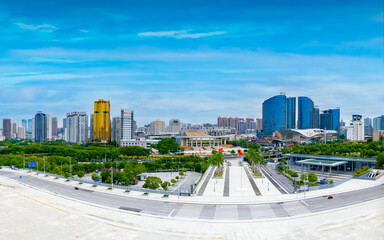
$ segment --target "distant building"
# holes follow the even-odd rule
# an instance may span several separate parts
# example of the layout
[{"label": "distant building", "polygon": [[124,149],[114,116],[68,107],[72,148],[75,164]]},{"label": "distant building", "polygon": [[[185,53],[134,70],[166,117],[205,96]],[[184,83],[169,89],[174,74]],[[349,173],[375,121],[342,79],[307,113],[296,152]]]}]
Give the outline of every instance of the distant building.
[{"label": "distant building", "polygon": [[17,137],[19,125],[20,124],[16,122],[12,122],[12,126],[11,137],[12,139],[16,139]]},{"label": "distant building", "polygon": [[179,133],[181,129],[181,121],[178,119],[171,119],[169,122],[169,132],[175,133]]},{"label": "distant building", "polygon": [[314,103],[310,98],[306,97],[298,97],[298,129],[311,129],[313,125],[313,119]]},{"label": "distant building", "polygon": [[121,130],[120,137],[121,141],[125,141],[130,140],[134,138],[135,125],[134,116],[134,112],[126,109],[121,109]]},{"label": "distant building", "polygon": [[28,126],[26,131],[30,133],[32,133],[33,125],[32,119],[28,119]]},{"label": "distant building", "polygon": [[83,144],[85,144],[88,140],[88,117],[86,113],[82,112],[75,112],[67,114],[67,125],[66,132],[65,137],[66,135],[66,141],[70,143]]},{"label": "distant building", "polygon": [[34,121],[35,125],[34,130],[34,141],[39,143],[47,141],[47,121],[46,114],[42,113],[43,112],[38,112],[35,116]]},{"label": "distant building", "polygon": [[8,140],[11,139],[11,134],[12,128],[11,119],[6,118],[4,119],[3,120],[3,135],[7,141]]},{"label": "distant building", "polygon": [[26,139],[25,128],[24,126],[19,126],[18,128],[17,135],[17,139]]},{"label": "distant building", "polygon": [[21,121],[23,128],[24,126],[25,131],[27,131],[27,125],[28,127],[27,122],[27,120],[26,119],[22,119]]},{"label": "distant building", "polygon": [[320,115],[320,127],[321,129],[332,130],[336,130],[338,133],[340,130],[340,109],[328,109],[330,110],[326,110],[321,114]]},{"label": "distant building", "polygon": [[384,130],[375,130],[377,131],[373,131],[373,141],[379,141],[381,138],[382,137],[384,136]]},{"label": "distant building", "polygon": [[47,141],[51,141],[52,139],[52,116],[50,114],[46,114],[46,135]]},{"label": "distant building", "polygon": [[312,128],[316,129],[319,128],[320,128],[320,111],[318,106],[314,106],[313,110],[312,119]]},{"label": "distant building", "polygon": [[185,147],[220,147],[221,145],[226,144],[228,137],[222,136],[211,136],[201,132],[195,131],[193,132],[185,132],[180,135],[182,136],[177,136],[176,139],[180,146]]},{"label": "distant building", "polygon": [[256,130],[260,130],[260,132],[263,128],[262,123],[262,119],[258,118],[256,120]]},{"label": "distant building", "polygon": [[263,115],[262,119],[263,135],[269,136],[271,135],[276,131],[281,130],[285,130],[287,125],[286,116],[286,96],[282,94],[270,98],[264,101],[262,105],[262,115]]},{"label": "distant building", "polygon": [[120,147],[121,145],[122,147],[129,146],[135,146],[144,147],[142,148],[150,149],[152,144],[159,142],[159,140],[152,140],[146,139],[142,140],[136,139],[130,139],[132,140],[121,141]]},{"label": "distant building", "polygon": [[116,141],[118,146],[120,146],[121,139],[122,137],[122,132],[121,134],[122,128],[121,122],[122,118],[120,117],[113,117],[112,120],[112,126],[111,139],[112,141]]},{"label": "distant building", "polygon": [[372,119],[367,117],[368,118],[364,118],[364,130],[365,134],[370,135],[372,135],[373,134]]},{"label": "distant building", "polygon": [[52,135],[53,137],[57,137],[58,135],[58,118],[56,117],[52,117]]},{"label": "distant building", "polygon": [[104,142],[109,142],[111,139],[111,131],[110,110],[110,104],[109,100],[108,100],[99,99],[99,100],[94,102],[93,129],[93,137],[94,139],[98,139]]},{"label": "distant building", "polygon": [[160,135],[160,134],[165,132],[165,122],[160,120],[160,119],[155,120],[157,121],[151,122],[150,127],[150,134],[153,135]]},{"label": "distant building", "polygon": [[245,134],[247,128],[246,127],[246,122],[244,121],[238,121],[237,124],[237,130],[238,134]]},{"label": "distant building", "polygon": [[360,115],[354,115],[352,116],[352,120],[349,125],[349,126],[346,127],[347,131],[347,140],[352,141],[364,141],[364,125],[362,121],[362,116]]},{"label": "distant building", "polygon": [[295,129],[296,127],[296,98],[294,97],[290,97],[288,98],[287,99],[286,105],[287,107],[287,129]]}]

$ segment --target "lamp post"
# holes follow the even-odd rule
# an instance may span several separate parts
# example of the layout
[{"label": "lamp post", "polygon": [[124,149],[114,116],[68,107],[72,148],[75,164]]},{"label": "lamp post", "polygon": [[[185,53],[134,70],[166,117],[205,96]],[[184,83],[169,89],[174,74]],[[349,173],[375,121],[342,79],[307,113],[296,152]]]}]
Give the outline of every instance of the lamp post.
[{"label": "lamp post", "polygon": [[45,174],[45,157],[43,158],[44,162],[44,176]]},{"label": "lamp post", "polygon": [[23,170],[25,170],[25,152],[23,152]]}]

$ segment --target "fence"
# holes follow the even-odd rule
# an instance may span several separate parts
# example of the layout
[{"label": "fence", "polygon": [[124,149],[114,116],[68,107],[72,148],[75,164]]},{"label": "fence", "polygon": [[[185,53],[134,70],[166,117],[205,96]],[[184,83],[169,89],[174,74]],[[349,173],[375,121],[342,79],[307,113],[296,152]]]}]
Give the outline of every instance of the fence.
[{"label": "fence", "polygon": [[353,177],[354,176],[350,176],[332,184],[326,184],[318,186],[312,186],[308,188],[308,191],[318,190],[322,189],[326,189],[330,188],[335,187],[352,179]]}]

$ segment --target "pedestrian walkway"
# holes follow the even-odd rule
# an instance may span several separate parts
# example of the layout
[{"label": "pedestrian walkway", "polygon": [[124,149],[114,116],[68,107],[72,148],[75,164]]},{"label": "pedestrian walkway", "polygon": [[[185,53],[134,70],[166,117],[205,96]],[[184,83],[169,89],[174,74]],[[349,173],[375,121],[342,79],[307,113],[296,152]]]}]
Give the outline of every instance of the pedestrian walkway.
[{"label": "pedestrian walkway", "polygon": [[215,169],[214,165],[213,167],[212,165],[211,169],[203,183],[197,194],[197,196],[202,196],[207,186],[209,181],[211,178]]},{"label": "pedestrian walkway", "polygon": [[258,197],[259,195],[260,197],[261,193],[256,184],[254,180],[253,181],[253,177],[246,166],[243,166],[244,169],[251,184],[253,190]]},{"label": "pedestrian walkway", "polygon": [[227,164],[225,176],[224,190],[223,195],[225,197],[229,197],[229,183],[230,179],[229,181],[230,173],[230,168]]}]

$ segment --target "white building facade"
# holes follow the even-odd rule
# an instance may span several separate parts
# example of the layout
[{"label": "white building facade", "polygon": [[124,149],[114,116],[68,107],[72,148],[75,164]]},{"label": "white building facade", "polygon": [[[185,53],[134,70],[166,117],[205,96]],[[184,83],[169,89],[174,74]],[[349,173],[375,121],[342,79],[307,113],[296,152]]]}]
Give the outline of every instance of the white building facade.
[{"label": "white building facade", "polygon": [[121,109],[121,141],[125,141],[132,140],[134,137],[134,112],[126,109]]},{"label": "white building facade", "polygon": [[352,141],[364,141],[364,124],[362,120],[361,115],[353,115],[353,119],[350,123],[349,126],[346,127],[347,133],[347,140]]},{"label": "white building facade", "polygon": [[74,113],[67,114],[67,119],[66,123],[67,125],[65,131],[65,140],[70,143],[83,144],[85,144],[88,140],[88,115],[82,112],[72,112]]}]

